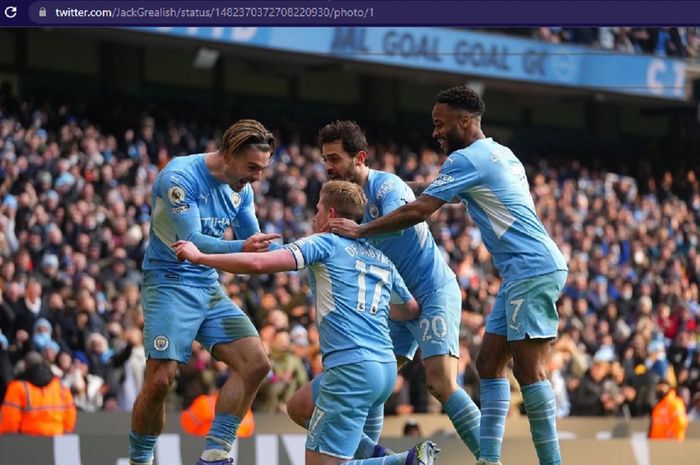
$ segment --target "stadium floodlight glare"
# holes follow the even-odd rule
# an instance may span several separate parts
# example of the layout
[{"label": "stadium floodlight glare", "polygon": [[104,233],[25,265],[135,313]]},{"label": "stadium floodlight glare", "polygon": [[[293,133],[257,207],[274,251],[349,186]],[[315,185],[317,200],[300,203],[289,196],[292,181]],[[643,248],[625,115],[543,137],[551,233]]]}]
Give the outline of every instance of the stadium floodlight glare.
[{"label": "stadium floodlight glare", "polygon": [[197,51],[192,64],[193,67],[201,69],[209,69],[213,68],[217,61],[221,53],[217,50],[211,49],[204,47],[200,47]]}]

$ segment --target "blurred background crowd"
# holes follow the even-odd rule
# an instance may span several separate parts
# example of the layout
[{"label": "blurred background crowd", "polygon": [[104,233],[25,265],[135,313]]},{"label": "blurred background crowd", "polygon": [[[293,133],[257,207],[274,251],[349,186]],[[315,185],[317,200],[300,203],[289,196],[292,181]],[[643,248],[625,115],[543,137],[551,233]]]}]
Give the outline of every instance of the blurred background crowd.
[{"label": "blurred background crowd", "polygon": [[[121,132],[101,131],[101,121],[88,119],[69,104],[31,104],[2,93],[0,103],[0,396],[11,379],[22,372],[25,354],[38,350],[72,392],[79,410],[130,410],[142,383],[145,363],[140,298],[140,264],[149,238],[150,190],[157,172],[174,156],[216,150],[216,132],[190,124],[141,115],[133,126]],[[526,164],[538,214],[568,260],[571,274],[558,305],[561,331],[548,363],[559,415],[648,415],[656,400],[656,383],[662,378],[678,389],[694,420],[700,419],[700,354],[698,343],[700,264],[698,224],[700,220],[700,182],[695,171],[683,169],[655,172],[641,161],[632,177],[570,161],[556,162],[548,158]],[[283,412],[291,393],[322,370],[309,286],[304,272],[254,277],[221,274],[222,285],[254,322],[274,364],[255,402],[254,411]],[[458,278],[463,292],[459,383],[479,402],[478,379],[473,361],[478,353],[486,319],[501,282],[476,227],[461,205],[446,206],[431,218],[429,227]],[[312,218],[325,173],[318,146],[281,140],[262,182],[254,184],[257,213],[262,231],[281,233],[287,243],[312,232]],[[406,180],[432,180],[444,159],[432,146],[410,147],[397,142],[374,145],[370,139],[369,166],[396,173]],[[190,363],[181,366],[172,398],[173,406],[188,407],[197,396],[210,391],[226,376],[225,369],[195,343]],[[386,414],[439,412],[440,406],[428,393],[419,356],[401,371]],[[512,406],[515,414],[521,408],[515,381]]]},{"label": "blurred background crowd", "polygon": [[575,28],[559,27],[541,27],[537,28],[516,28],[500,29],[499,31],[509,35],[516,35],[540,40],[556,44],[567,44],[597,47],[606,50],[627,53],[651,54],[664,57],[680,57],[694,59],[700,58],[700,28],[694,27],[604,27]]}]

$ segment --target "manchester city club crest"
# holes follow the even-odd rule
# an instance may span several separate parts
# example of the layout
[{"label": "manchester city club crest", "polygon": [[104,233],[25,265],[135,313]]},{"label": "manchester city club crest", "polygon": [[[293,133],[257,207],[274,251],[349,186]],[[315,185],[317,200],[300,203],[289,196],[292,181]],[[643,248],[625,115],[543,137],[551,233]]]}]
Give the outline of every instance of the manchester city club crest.
[{"label": "manchester city club crest", "polygon": [[166,350],[169,346],[169,339],[165,336],[163,335],[159,335],[154,338],[154,343],[153,341],[154,348],[158,351],[162,351]]},{"label": "manchester city club crest", "polygon": [[370,204],[369,209],[369,214],[371,218],[377,218],[379,214],[378,208],[377,205],[373,204]]},{"label": "manchester city club crest", "polygon": [[241,196],[240,194],[236,192],[232,192],[231,199],[233,204],[235,208],[238,208],[240,205],[242,201]]},{"label": "manchester city club crest", "polygon": [[172,205],[173,204],[178,204],[184,201],[185,197],[185,193],[184,189],[178,186],[173,186],[168,191],[168,197]]}]

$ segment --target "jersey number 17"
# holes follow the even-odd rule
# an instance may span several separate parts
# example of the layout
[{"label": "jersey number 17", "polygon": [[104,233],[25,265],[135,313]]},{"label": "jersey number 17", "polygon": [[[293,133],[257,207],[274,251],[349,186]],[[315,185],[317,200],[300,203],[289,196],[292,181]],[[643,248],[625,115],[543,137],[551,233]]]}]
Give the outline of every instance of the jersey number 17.
[{"label": "jersey number 17", "polygon": [[369,306],[369,314],[377,314],[383,288],[388,284],[390,274],[389,270],[372,265],[368,265],[364,262],[357,260],[354,267],[359,271],[358,278],[358,286],[357,311],[362,312],[366,311],[367,305],[366,297],[367,295],[367,276],[369,275],[370,286],[373,282],[373,292],[371,292],[371,302]]}]

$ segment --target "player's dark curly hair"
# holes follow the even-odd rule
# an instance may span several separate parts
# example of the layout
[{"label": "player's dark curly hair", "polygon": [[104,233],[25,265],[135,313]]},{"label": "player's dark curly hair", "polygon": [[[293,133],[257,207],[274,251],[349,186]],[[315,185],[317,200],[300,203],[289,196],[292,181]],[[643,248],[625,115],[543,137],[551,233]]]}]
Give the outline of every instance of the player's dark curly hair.
[{"label": "player's dark curly hair", "polygon": [[324,126],[319,132],[318,137],[319,145],[330,143],[340,140],[344,149],[349,155],[354,156],[359,152],[368,150],[368,144],[365,136],[361,128],[356,122],[349,120],[338,120]]},{"label": "player's dark curly hair", "polygon": [[272,152],[274,149],[275,139],[271,132],[263,126],[260,122],[250,119],[242,119],[230,126],[223,135],[220,150],[222,154],[231,156],[240,153],[249,148],[253,148],[262,152]]},{"label": "player's dark curly hair", "polygon": [[439,92],[437,96],[437,102],[446,104],[452,108],[465,111],[476,116],[482,116],[486,110],[485,103],[475,91],[466,85],[459,85]]}]

